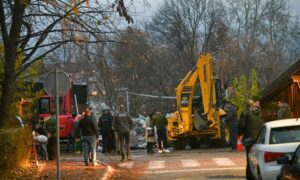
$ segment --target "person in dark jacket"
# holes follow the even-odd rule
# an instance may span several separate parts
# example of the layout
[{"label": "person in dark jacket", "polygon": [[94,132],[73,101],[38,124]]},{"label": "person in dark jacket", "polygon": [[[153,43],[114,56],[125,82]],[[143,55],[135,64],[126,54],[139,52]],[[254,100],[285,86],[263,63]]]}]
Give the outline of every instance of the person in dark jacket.
[{"label": "person in dark jacket", "polygon": [[168,147],[167,140],[167,136],[166,131],[168,123],[168,122],[165,116],[160,112],[156,112],[156,114],[154,118],[154,125],[156,128],[157,136],[158,146],[159,148],[158,153],[167,152],[171,152],[166,148]]},{"label": "person in dark jacket", "polygon": [[277,118],[280,119],[287,119],[291,118],[291,110],[290,106],[286,103],[284,103],[280,101],[278,101],[278,105],[279,109],[277,113]]},{"label": "person in dark jacket", "polygon": [[69,135],[68,136],[68,140],[66,150],[67,154],[71,149],[74,152],[76,152],[76,137],[75,132],[76,134],[76,129],[74,129],[74,125],[76,118],[77,114],[72,114],[72,116],[73,120],[71,122],[67,123],[67,124],[66,128],[69,124],[71,130]]},{"label": "person in dark jacket", "polygon": [[93,108],[89,107],[85,110],[85,114],[83,118],[79,122],[78,129],[77,127],[76,133],[77,141],[79,141],[79,136],[81,132],[81,140],[83,148],[84,154],[84,161],[86,166],[88,166],[89,155],[89,151],[91,151],[92,161],[94,166],[97,165],[96,158],[96,144],[99,138],[99,132],[97,124],[95,120],[91,117],[92,113],[92,109]]},{"label": "person in dark jacket", "polygon": [[114,123],[114,119],[113,121],[113,124],[112,125],[114,133],[115,143],[115,151],[119,156],[121,153],[120,143],[119,134],[116,127],[115,128],[116,124]]},{"label": "person in dark jacket", "polygon": [[103,153],[110,153],[113,149],[114,151],[114,132],[112,126],[113,118],[109,111],[110,110],[104,110],[102,115],[99,118],[98,122],[98,126],[102,135],[103,147]]},{"label": "person in dark jacket", "polygon": [[51,112],[51,117],[45,120],[44,125],[44,131],[47,135],[48,139],[48,145],[47,150],[48,152],[49,160],[55,160],[57,157],[57,121],[55,116],[55,112]]},{"label": "person in dark jacket", "polygon": [[47,133],[45,132],[44,125],[44,118],[42,117],[40,117],[39,122],[35,124],[35,132],[39,133],[38,134],[47,136]]},{"label": "person in dark jacket", "polygon": [[[133,122],[129,115],[125,110],[125,109],[124,105],[120,105],[120,111],[115,117],[113,121],[113,126],[115,131],[118,132],[120,144],[121,153],[122,159],[120,160],[125,161],[125,154],[126,152],[127,160],[131,160],[130,145],[130,131],[132,130]],[[126,151],[125,153],[124,143],[125,141]]]},{"label": "person in dark jacket", "polygon": [[144,126],[145,130],[145,138],[147,145],[147,153],[154,153],[153,148],[153,147],[155,143],[155,136],[154,127],[154,123],[153,119],[154,113],[150,113],[148,117],[146,118]]},{"label": "person in dark jacket", "polygon": [[[72,135],[76,140],[76,132],[79,125],[79,122],[82,118],[83,117],[79,114],[75,117],[72,129]],[[76,153],[80,153],[82,152],[82,148],[81,143],[77,141],[76,143],[75,141],[75,145],[74,148]]]},{"label": "person in dark jacket", "polygon": [[246,106],[246,108],[242,113],[240,117],[239,128],[239,135],[243,135],[244,142],[248,142],[248,143],[245,144],[247,163],[246,168],[246,176],[247,180],[252,180],[253,178],[250,168],[249,159],[248,155],[251,149],[253,144],[252,143],[248,144],[249,142],[255,142],[257,139],[260,131],[263,124],[261,116],[261,110],[255,106],[254,102],[252,100],[248,100]]},{"label": "person in dark jacket", "polygon": [[231,103],[229,103],[231,102],[227,103],[227,115],[225,120],[229,125],[229,131],[230,141],[229,143],[232,149],[232,151],[235,151],[237,147],[237,133],[238,123],[237,110],[235,106]]}]

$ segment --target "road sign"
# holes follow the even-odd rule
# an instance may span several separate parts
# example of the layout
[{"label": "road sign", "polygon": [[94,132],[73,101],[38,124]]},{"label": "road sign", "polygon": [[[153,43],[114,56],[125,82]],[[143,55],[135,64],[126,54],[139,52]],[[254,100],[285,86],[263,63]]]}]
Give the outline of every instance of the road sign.
[{"label": "road sign", "polygon": [[70,79],[69,78],[67,74],[55,68],[55,71],[47,75],[45,79],[44,88],[48,95],[55,97],[56,101],[56,118],[57,122],[56,127],[57,137],[57,180],[60,180],[60,146],[59,139],[60,141],[59,130],[59,126],[60,122],[59,117],[59,97],[61,97],[65,95],[69,90],[71,87]]},{"label": "road sign", "polygon": [[[58,96],[61,97],[65,95],[69,90],[71,87],[70,79],[69,78],[67,74],[59,70],[57,73],[58,77]],[[55,92],[56,88],[55,83],[55,71],[48,74],[45,79],[44,88],[48,95],[55,97],[56,96]]]}]

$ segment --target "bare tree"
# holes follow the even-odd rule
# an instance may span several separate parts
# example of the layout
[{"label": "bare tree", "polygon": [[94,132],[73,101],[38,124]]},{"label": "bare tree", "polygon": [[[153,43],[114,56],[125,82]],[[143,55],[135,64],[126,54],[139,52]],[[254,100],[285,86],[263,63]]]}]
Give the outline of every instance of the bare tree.
[{"label": "bare tree", "polygon": [[106,49],[105,46],[98,46],[97,50],[97,54],[98,54],[96,57],[99,69],[97,76],[97,83],[95,86],[102,97],[104,97],[100,99],[113,110],[117,109],[118,103],[118,92],[116,88],[116,85],[114,81],[115,80],[113,72],[112,63],[110,60],[109,55],[105,55],[105,54],[109,54]]},{"label": "bare tree", "polygon": [[288,1],[284,0],[252,0],[208,1],[202,0],[198,1],[172,0],[168,0],[163,3],[155,15],[145,28],[150,36],[153,52],[156,46],[160,50],[155,52],[153,62],[158,61],[159,66],[156,67],[162,72],[166,72],[163,77],[168,77],[169,72],[172,72],[172,76],[168,80],[172,82],[173,87],[177,85],[178,80],[183,77],[186,72],[192,68],[198,55],[200,50],[209,52],[214,56],[216,67],[216,73],[226,84],[230,84],[234,78],[243,74],[250,75],[251,69],[256,69],[259,74],[259,81],[261,86],[264,86],[272,80],[299,55],[299,34],[297,28],[299,24],[296,19],[290,16],[288,12]]},{"label": "bare tree", "polygon": [[[115,44],[112,48],[112,55],[113,69],[115,84],[116,88],[128,88],[129,91],[134,91],[147,92],[147,90],[151,84],[151,75],[152,77],[151,66],[149,56],[150,51],[149,41],[147,33],[145,31],[129,28],[123,32],[120,37],[120,44]],[[137,110],[141,108],[143,103],[139,97],[132,97],[131,100],[132,110]],[[132,113],[137,114],[138,111],[132,111]]]},{"label": "bare tree", "polygon": [[[179,59],[182,67],[186,70],[190,69],[194,64],[199,52],[199,44],[201,40],[199,30],[201,27],[201,21],[205,15],[206,6],[207,0],[193,1],[183,1],[185,0],[178,1],[170,0],[165,2],[158,10],[151,22],[147,25],[146,29],[151,35],[154,41],[161,44],[164,44],[166,48],[170,48],[173,52],[172,54],[174,58]],[[172,50],[176,49],[176,51]]]},{"label": "bare tree", "polygon": [[287,51],[288,47],[291,42],[290,36],[291,36],[292,19],[288,12],[288,1],[284,0],[258,0],[254,1],[250,0],[241,0],[237,1],[231,0],[225,4],[228,10],[228,17],[233,21],[230,25],[231,36],[235,42],[239,44],[238,46],[234,45],[236,49],[231,56],[235,63],[238,64],[242,71],[237,70],[236,74],[239,75],[242,73],[249,75],[252,68],[257,69],[260,76],[260,81],[262,85],[268,84],[273,79],[292,61],[290,55],[291,51]]},{"label": "bare tree", "polygon": [[[4,74],[1,74],[2,84],[2,95],[0,101],[1,106],[0,113],[0,128],[8,125],[10,121],[15,119],[13,111],[11,111],[15,88],[14,84],[17,77],[28,67],[37,60],[46,56],[51,52],[57,49],[62,45],[68,43],[97,43],[113,41],[109,36],[115,31],[110,27],[114,27],[113,22],[116,16],[116,11],[121,16],[125,17],[129,23],[134,22],[128,14],[123,0],[101,3],[98,1],[76,0],[68,1],[61,0],[51,1],[44,1],[34,0],[30,1],[18,0],[12,1],[8,0],[4,0],[0,2],[0,22],[2,39],[4,47],[5,57],[4,65],[5,69]],[[16,65],[16,59],[19,53],[24,56],[20,69],[15,69]],[[90,39],[86,38],[86,34],[92,35]]]}]

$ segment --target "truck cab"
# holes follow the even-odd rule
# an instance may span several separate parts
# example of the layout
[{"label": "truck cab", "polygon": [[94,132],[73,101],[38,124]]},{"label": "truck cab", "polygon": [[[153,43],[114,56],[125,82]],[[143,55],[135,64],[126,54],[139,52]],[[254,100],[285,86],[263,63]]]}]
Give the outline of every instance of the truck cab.
[{"label": "truck cab", "polygon": [[[87,85],[83,85],[75,84],[72,83],[72,85],[71,89],[67,92],[65,96],[59,98],[59,120],[60,138],[63,139],[67,139],[69,135],[71,135],[72,130],[73,126],[74,117],[71,115],[84,111],[85,105],[86,107],[87,95]],[[51,111],[55,111],[56,107],[55,106],[55,98],[46,94],[40,98],[39,99],[37,103],[37,109],[39,117],[44,119],[45,121],[50,115]]]}]

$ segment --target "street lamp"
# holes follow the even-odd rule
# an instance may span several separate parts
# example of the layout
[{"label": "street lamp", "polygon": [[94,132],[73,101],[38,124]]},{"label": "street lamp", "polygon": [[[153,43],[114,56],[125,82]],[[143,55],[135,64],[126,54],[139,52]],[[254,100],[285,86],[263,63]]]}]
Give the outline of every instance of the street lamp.
[{"label": "street lamp", "polygon": [[97,91],[93,90],[91,93],[92,96],[97,96]]}]

